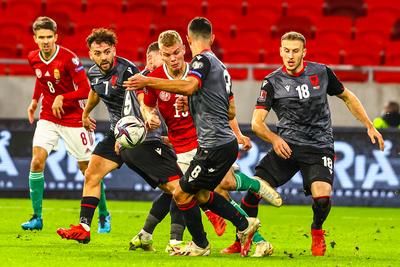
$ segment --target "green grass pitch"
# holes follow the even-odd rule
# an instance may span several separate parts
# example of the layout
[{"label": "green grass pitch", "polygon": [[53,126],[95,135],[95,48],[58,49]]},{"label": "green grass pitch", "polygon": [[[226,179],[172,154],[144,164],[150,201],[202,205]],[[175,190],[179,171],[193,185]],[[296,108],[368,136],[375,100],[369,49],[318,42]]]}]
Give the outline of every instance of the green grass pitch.
[{"label": "green grass pitch", "polygon": [[[324,227],[327,231],[327,252],[325,257],[311,257],[310,252],[311,238],[309,232],[312,213],[311,208],[306,206],[286,206],[279,208],[261,205],[259,216],[262,222],[261,233],[276,247],[273,256],[259,259],[251,258],[242,258],[238,255],[221,255],[219,251],[233,242],[234,227],[228,222],[227,232],[220,238],[215,235],[208,221],[203,216],[203,221],[213,250],[209,257],[170,257],[163,251],[169,239],[169,216],[158,226],[153,235],[154,245],[158,252],[128,251],[128,242],[142,227],[151,203],[145,202],[109,201],[108,207],[112,214],[112,230],[110,234],[97,234],[97,220],[93,222],[91,242],[85,245],[69,240],[62,240],[56,233],[57,227],[65,227],[78,222],[79,212],[79,200],[44,200],[44,229],[39,232],[26,232],[20,229],[20,224],[28,219],[31,209],[29,199],[0,199],[0,266],[148,266],[189,266],[193,267],[236,266],[353,266],[400,266],[400,210],[385,208],[361,208],[333,207]],[[189,234],[185,231],[185,240],[189,240]]]}]

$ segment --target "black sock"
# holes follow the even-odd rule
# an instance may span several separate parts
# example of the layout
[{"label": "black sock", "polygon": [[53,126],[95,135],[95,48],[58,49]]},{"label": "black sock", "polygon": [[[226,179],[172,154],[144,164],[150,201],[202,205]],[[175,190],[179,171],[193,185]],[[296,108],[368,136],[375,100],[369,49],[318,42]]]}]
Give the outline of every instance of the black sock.
[{"label": "black sock", "polygon": [[244,198],[242,198],[241,204],[241,208],[247,213],[249,217],[257,217],[258,213],[258,205],[260,201],[260,198],[252,192],[248,191]]},{"label": "black sock", "polygon": [[218,215],[232,222],[236,227],[240,231],[241,231],[245,230],[248,226],[248,222],[245,216],[244,216],[229,202],[223,197],[217,193],[215,192],[211,192],[210,195],[208,202],[200,206],[207,208]]},{"label": "black sock", "polygon": [[100,198],[88,196],[90,197],[83,197],[81,201],[80,221],[80,223],[83,223],[89,226],[90,227],[92,219],[94,215],[95,209],[96,209],[99,202],[99,199]]},{"label": "black sock", "polygon": [[170,236],[170,240],[175,240],[182,241],[183,239],[183,235],[185,228],[184,218],[181,210],[177,207],[176,203],[173,199],[171,202],[170,210],[171,222]]},{"label": "black sock", "polygon": [[312,207],[314,214],[313,218],[313,222],[311,226],[312,229],[320,230],[329,213],[331,208],[331,204],[330,197],[328,196],[325,196],[321,197],[313,198],[314,203],[313,203]]},{"label": "black sock", "polygon": [[147,217],[143,228],[147,233],[151,234],[153,233],[156,226],[165,218],[169,211],[172,197],[172,195],[165,193],[161,193],[153,202],[152,207]]},{"label": "black sock", "polygon": [[176,204],[181,211],[184,217],[184,221],[186,226],[192,237],[193,242],[198,246],[205,249],[208,245],[208,243],[202,222],[200,210],[197,204],[196,200],[192,200],[192,201],[186,204],[180,205]]}]

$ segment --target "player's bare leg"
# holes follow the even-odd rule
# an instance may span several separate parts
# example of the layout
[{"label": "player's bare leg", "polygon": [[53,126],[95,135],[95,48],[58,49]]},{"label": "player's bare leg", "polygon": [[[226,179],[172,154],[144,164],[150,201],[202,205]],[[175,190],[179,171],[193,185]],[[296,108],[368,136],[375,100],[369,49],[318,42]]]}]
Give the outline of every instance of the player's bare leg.
[{"label": "player's bare leg", "polygon": [[330,194],[331,196],[331,186],[329,183],[321,181],[316,181],[311,184],[311,191],[313,199],[313,203],[312,207],[314,215],[313,218],[313,222],[311,226],[312,244],[311,248],[313,256],[324,256],[326,250],[326,246],[324,237],[325,231],[321,228],[328,215],[330,211],[331,207]]},{"label": "player's bare leg", "polygon": [[33,215],[31,219],[21,224],[22,229],[27,230],[41,230],[43,227],[42,211],[42,207],[44,187],[44,176],[43,172],[45,167],[45,163],[48,156],[47,151],[42,147],[34,146],[32,152],[32,158],[30,167],[29,180],[30,196],[32,204],[33,210]]},{"label": "player's bare leg", "polygon": [[104,158],[97,155],[92,155],[89,165],[85,173],[85,181],[83,191],[83,195],[81,203],[80,224],[75,226],[72,224],[70,229],[59,228],[57,232],[62,238],[78,240],[77,241],[83,243],[88,243],[90,240],[90,228],[92,219],[96,208],[99,202],[100,194],[100,183],[104,176],[119,166],[116,162]]}]

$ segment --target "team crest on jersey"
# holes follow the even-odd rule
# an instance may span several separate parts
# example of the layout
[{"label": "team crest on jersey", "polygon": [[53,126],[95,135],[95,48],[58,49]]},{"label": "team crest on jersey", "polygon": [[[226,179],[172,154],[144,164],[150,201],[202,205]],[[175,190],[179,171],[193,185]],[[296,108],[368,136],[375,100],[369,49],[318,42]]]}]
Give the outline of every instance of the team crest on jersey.
[{"label": "team crest on jersey", "polygon": [[72,59],[72,63],[78,66],[79,64],[79,58],[77,57],[73,57]]},{"label": "team crest on jersey", "polygon": [[260,93],[259,97],[258,98],[258,102],[264,102],[266,101],[267,93],[265,90],[261,90]]},{"label": "team crest on jersey", "polygon": [[203,67],[204,65],[202,62],[198,61],[194,61],[192,64],[192,68],[195,69],[199,69]]},{"label": "team crest on jersey", "polygon": [[57,69],[54,69],[54,77],[56,80],[57,83],[59,79],[60,81],[60,77],[61,78],[59,69],[55,68]]},{"label": "team crest on jersey", "polygon": [[320,89],[319,81],[318,77],[319,76],[315,74],[315,75],[310,76],[309,78],[311,83],[313,87],[313,89]]},{"label": "team crest on jersey", "polygon": [[162,101],[166,101],[165,102],[170,100],[171,94],[169,92],[161,91],[159,95],[159,97]]},{"label": "team crest on jersey", "polygon": [[40,69],[35,69],[35,71],[37,78],[41,79],[40,78],[42,77],[42,73]]},{"label": "team crest on jersey", "polygon": [[116,88],[118,76],[114,75],[113,75],[111,79],[111,84],[113,89],[116,89],[115,86]]}]

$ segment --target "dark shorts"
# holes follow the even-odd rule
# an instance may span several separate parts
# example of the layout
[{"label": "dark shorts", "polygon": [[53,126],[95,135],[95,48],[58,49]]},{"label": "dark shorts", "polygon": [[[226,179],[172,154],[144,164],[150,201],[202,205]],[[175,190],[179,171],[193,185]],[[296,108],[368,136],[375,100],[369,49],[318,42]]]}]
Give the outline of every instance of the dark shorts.
[{"label": "dark shorts", "polygon": [[132,149],[123,149],[121,152],[121,156],[123,161],[127,166],[141,175],[148,184],[154,188],[160,185],[165,184],[171,181],[180,179],[183,175],[176,161],[177,159],[175,153],[171,148],[160,141],[147,141]]},{"label": "dark shorts", "polygon": [[112,161],[118,164],[118,168],[122,167],[123,162],[121,157],[115,153],[114,146],[115,148],[115,141],[116,141],[114,136],[113,133],[109,132],[105,135],[104,139],[97,144],[93,152],[93,154],[97,155],[101,157]]},{"label": "dark shorts", "polygon": [[237,158],[238,152],[238,144],[236,139],[228,143],[218,147],[210,149],[207,149],[199,147],[196,154],[191,162],[188,169],[180,181],[180,186],[185,193],[196,194],[199,190],[204,189],[211,191],[213,191],[220,183]]},{"label": "dark shorts", "polygon": [[332,185],[334,177],[333,173],[334,157],[334,150],[327,148],[320,148],[320,149],[307,146],[301,146],[292,144],[288,144],[292,150],[292,157],[286,160],[279,157],[272,148],[267,154],[258,164],[255,169],[255,175],[265,180],[273,187],[278,187],[288,182],[299,170],[303,178],[303,187],[306,195],[311,195],[311,183],[315,181],[323,181]]}]

